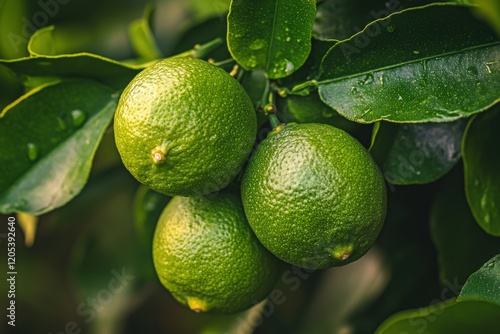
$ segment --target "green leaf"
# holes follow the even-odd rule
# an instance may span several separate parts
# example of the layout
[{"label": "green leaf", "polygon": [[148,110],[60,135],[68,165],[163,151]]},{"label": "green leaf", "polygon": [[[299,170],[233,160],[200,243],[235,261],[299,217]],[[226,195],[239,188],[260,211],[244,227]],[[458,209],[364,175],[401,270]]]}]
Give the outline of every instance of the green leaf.
[{"label": "green leaf", "polygon": [[392,316],[382,323],[375,334],[439,334],[448,333],[459,334],[482,333],[497,333],[500,326],[500,306],[482,301],[465,301],[463,302],[447,302],[439,303],[423,308],[405,311]]},{"label": "green leaf", "polygon": [[304,96],[294,95],[290,95],[283,99],[279,99],[279,106],[278,110],[282,111],[281,117],[284,122],[313,123],[323,123],[332,125],[350,133],[361,127],[362,125],[347,120],[322,102],[316,92],[312,92],[308,95]]},{"label": "green leaf", "polygon": [[53,56],[35,56],[8,60],[0,59],[0,64],[5,66],[16,73],[29,76],[45,76],[78,77],[92,79],[100,82],[117,89],[122,89],[143,69],[153,64],[153,62],[135,66],[116,61],[108,58],[93,54],[87,53],[78,53]]},{"label": "green leaf", "polygon": [[461,156],[461,147],[462,135],[466,125],[465,119],[449,123],[399,124],[381,122],[371,147],[370,151],[381,168],[386,179],[393,184],[420,184],[435,181],[448,172],[459,160]]},{"label": "green leaf", "polygon": [[472,300],[477,300],[490,302],[500,306],[500,254],[497,254],[483,265],[480,269],[471,275],[463,287],[461,292],[457,300],[461,301]]},{"label": "green leaf", "polygon": [[57,54],[54,44],[53,33],[56,26],[51,26],[43,27],[35,32],[31,37],[28,43],[27,48],[30,56],[52,56]]},{"label": "green leaf", "polygon": [[113,116],[118,96],[112,89],[95,82],[84,80],[71,80],[36,88],[13,103],[2,112],[0,120],[0,146],[3,150],[0,156],[0,212],[7,213],[18,211],[39,215],[52,210],[65,204],[80,192],[87,181],[95,152],[102,137]]},{"label": "green leaf", "polygon": [[323,59],[319,81],[319,92],[322,100],[346,118],[362,123],[369,123],[381,120],[396,122],[437,122],[450,121],[483,111],[500,100],[500,41],[494,32],[483,22],[477,20],[468,7],[455,4],[437,3],[423,7],[407,9],[371,23],[361,32],[346,40],[337,43]]},{"label": "green leaf", "polygon": [[152,30],[152,23],[154,8],[150,3],[146,7],[142,18],[134,21],[129,25],[129,34],[133,48],[142,60],[147,61],[158,59],[162,57],[161,53],[156,43]]},{"label": "green leaf", "polygon": [[[311,42],[311,51],[306,61],[303,66],[291,75],[280,80],[279,83],[280,87],[286,86],[289,91],[293,91],[295,85],[299,84],[301,86],[302,83],[317,78],[320,69],[321,61],[330,48],[339,41],[331,39],[326,40],[313,38]],[[304,92],[293,92],[293,94],[302,95],[307,95],[308,91]]]},{"label": "green leaf", "polygon": [[375,19],[387,16],[392,13],[403,9],[407,4],[402,5],[400,1],[372,0],[359,0],[355,1],[349,0],[326,0],[319,3],[317,7],[317,14],[313,30],[315,36],[322,38],[345,39],[360,31],[364,26]]},{"label": "green leaf", "polygon": [[437,251],[441,282],[463,285],[469,276],[486,261],[496,254],[500,253],[500,238],[493,237],[486,233],[477,225],[467,204],[463,186],[463,174],[458,171],[453,171],[446,178],[437,194],[430,212],[430,224],[431,234]]},{"label": "green leaf", "polygon": [[500,133],[498,130],[500,126],[500,107],[495,107],[494,109],[471,119],[464,134],[462,149],[465,177],[465,188],[468,202],[475,219],[482,228],[488,233],[495,236],[500,236],[500,156],[498,153],[498,148],[500,144]]},{"label": "green leaf", "polygon": [[248,70],[265,70],[269,78],[275,79],[288,76],[303,65],[307,58],[311,49],[311,40],[312,30],[316,9],[316,0],[232,0],[228,17],[228,30],[227,43],[232,57],[244,68]]}]

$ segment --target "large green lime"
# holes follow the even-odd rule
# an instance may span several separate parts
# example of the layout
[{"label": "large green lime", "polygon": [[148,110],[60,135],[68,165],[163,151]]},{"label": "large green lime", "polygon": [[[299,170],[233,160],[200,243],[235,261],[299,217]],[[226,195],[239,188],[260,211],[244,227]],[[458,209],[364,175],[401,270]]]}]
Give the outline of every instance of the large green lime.
[{"label": "large green lime", "polygon": [[269,294],[278,276],[280,265],[280,261],[265,249],[257,239],[247,222],[239,195],[225,191],[212,199],[204,197],[175,197],[166,207],[159,220],[155,233],[153,244],[153,257],[156,270],[161,282],[179,302],[198,312],[232,313],[244,310],[261,301]]},{"label": "large green lime", "polygon": [[191,196],[209,193],[225,187],[238,172],[245,161],[252,147],[256,133],[256,115],[249,97],[239,83],[223,70],[202,60],[184,57],[166,59],[157,63],[141,72],[131,81],[122,94],[115,115],[114,125],[116,144],[125,166],[137,180],[157,191],[169,195]]},{"label": "large green lime", "polygon": [[264,246],[281,259],[287,262],[304,268],[321,269],[349,263],[363,256],[374,242],[382,226],[386,212],[386,190],[384,180],[377,166],[362,145],[344,131],[325,124],[292,124],[284,126],[281,131],[266,138],[258,148],[245,173],[242,182],[242,196],[245,212],[251,227]]}]

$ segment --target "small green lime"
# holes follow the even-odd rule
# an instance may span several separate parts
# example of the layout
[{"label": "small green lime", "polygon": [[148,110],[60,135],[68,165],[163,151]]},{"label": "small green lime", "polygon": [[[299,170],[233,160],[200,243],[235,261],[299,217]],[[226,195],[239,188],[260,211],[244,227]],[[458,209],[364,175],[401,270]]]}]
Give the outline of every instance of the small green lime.
[{"label": "small green lime", "polygon": [[239,195],[225,191],[212,199],[204,197],[174,197],[162,213],[155,232],[153,243],[153,256],[155,268],[161,282],[179,302],[198,312],[233,313],[247,309],[267,297],[273,287],[278,275],[281,262],[265,249],[256,238],[246,219]]},{"label": "small green lime", "polygon": [[125,89],[121,96],[115,115],[114,125],[116,144],[124,165],[137,180],[155,190],[168,195],[188,196],[205,194],[216,191],[224,187],[235,177],[249,154],[256,136],[256,115],[251,102],[245,91],[237,81],[223,70],[202,60],[183,57],[162,60],[138,74]]},{"label": "small green lime", "polygon": [[386,190],[384,180],[377,166],[362,145],[344,131],[325,124],[297,124],[291,123],[275,134],[271,135],[261,143],[249,164],[242,181],[242,196],[245,212],[252,228],[262,244],[279,258],[291,264],[310,269],[321,269],[346,264],[359,258],[367,252],[374,242],[382,226],[386,212]]}]

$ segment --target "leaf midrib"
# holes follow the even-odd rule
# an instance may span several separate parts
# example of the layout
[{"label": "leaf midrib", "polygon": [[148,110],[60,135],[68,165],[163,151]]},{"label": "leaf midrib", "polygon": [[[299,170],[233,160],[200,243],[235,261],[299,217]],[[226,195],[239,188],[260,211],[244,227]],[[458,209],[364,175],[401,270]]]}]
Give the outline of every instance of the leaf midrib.
[{"label": "leaf midrib", "polygon": [[267,56],[266,67],[266,71],[269,72],[269,67],[271,62],[271,58],[273,53],[274,43],[274,38],[277,22],[277,18],[278,6],[279,0],[275,0],[275,9],[273,17],[273,24],[271,32],[271,37]]},{"label": "leaf midrib", "polygon": [[483,48],[488,48],[494,46],[500,46],[500,41],[496,41],[491,43],[475,46],[459,50],[435,55],[405,62],[396,64],[356,73],[356,74],[341,76],[333,79],[329,79],[317,82],[318,87],[319,86],[339,81],[348,80],[359,76],[381,71],[385,70],[389,70],[408,65],[418,63],[429,60],[443,57],[447,57]]}]

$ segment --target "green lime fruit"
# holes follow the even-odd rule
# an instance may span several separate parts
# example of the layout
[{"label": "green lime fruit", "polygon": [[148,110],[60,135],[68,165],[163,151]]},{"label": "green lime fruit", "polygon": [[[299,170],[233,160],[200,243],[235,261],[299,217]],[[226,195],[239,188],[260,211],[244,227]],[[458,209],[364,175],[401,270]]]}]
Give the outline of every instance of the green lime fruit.
[{"label": "green lime fruit", "polygon": [[377,166],[369,154],[360,143],[344,131],[326,124],[298,124],[292,123],[285,126],[278,132],[270,135],[260,144],[250,162],[242,180],[242,197],[245,213],[254,232],[263,245],[280,259],[297,266],[310,269],[322,269],[347,264],[359,258],[367,252],[374,242],[380,231],[386,214],[386,190],[384,180]]},{"label": "green lime fruit", "polygon": [[114,127],[116,144],[124,165],[138,181],[163,194],[186,196],[201,195],[216,191],[226,186],[238,173],[250,152],[255,139],[257,126],[255,112],[249,97],[239,83],[223,70],[203,60],[184,57],[164,59],[140,73],[130,82],[122,94],[115,114]]},{"label": "green lime fruit", "polygon": [[242,311],[256,304],[268,296],[277,280],[281,262],[263,247],[252,231],[246,219],[239,195],[225,191],[211,199],[204,197],[174,197],[164,210],[158,222],[153,241],[153,256],[155,268],[161,282],[179,302],[198,312],[209,312],[226,314]]}]

